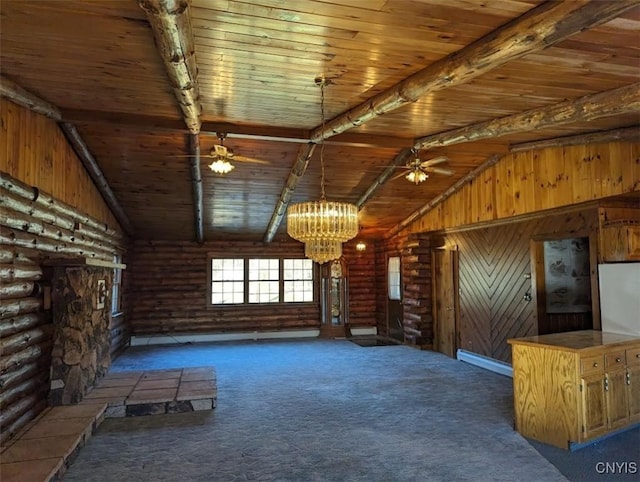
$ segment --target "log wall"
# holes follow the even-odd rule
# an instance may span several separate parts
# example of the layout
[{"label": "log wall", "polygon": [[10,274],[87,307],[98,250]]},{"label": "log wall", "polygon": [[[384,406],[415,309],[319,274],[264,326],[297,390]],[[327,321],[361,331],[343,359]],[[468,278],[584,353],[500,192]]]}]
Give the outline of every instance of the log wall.
[{"label": "log wall", "polygon": [[481,222],[488,222],[599,199],[640,190],[640,142],[613,142],[607,143],[549,148],[515,153],[506,156],[471,182],[410,225],[407,230],[411,232],[425,232],[470,225]]},{"label": "log wall", "polygon": [[130,293],[132,333],[136,335],[146,335],[176,333],[224,333],[308,329],[319,329],[319,303],[307,304],[274,305],[273,309],[265,310],[263,305],[237,305],[209,307],[207,303],[208,291],[208,253],[223,257],[246,256],[303,256],[303,245],[297,242],[268,244],[245,242],[207,242],[201,245],[191,242],[136,241],[133,245],[130,268],[132,288]]},{"label": "log wall", "polygon": [[[49,390],[53,329],[50,305],[50,285],[43,272],[42,264],[47,258],[74,257],[80,256],[111,261],[116,253],[123,253],[125,242],[119,227],[55,122],[9,102],[2,98],[0,102],[0,372],[0,441],[2,445],[45,408]],[[127,330],[120,328],[121,332],[115,343],[121,347],[128,343]]]},{"label": "log wall", "polygon": [[377,323],[376,313],[377,286],[373,281],[376,271],[376,253],[374,243],[366,242],[366,249],[361,252],[356,250],[355,245],[361,240],[357,239],[343,244],[343,255],[348,265],[349,320],[351,327],[375,327]]}]

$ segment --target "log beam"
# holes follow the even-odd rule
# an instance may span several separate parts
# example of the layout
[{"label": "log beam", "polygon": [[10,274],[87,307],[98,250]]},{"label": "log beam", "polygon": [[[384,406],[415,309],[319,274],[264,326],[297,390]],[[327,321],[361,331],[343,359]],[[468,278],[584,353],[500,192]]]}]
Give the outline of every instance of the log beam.
[{"label": "log beam", "polygon": [[603,143],[619,141],[637,141],[640,137],[640,126],[629,127],[604,131],[592,132],[584,134],[554,138],[516,144],[510,146],[510,152],[519,152],[556,147],[560,147],[598,143]]},{"label": "log beam", "polygon": [[406,164],[411,154],[411,149],[406,148],[401,151],[394,159],[391,164],[385,170],[372,184],[359,199],[356,204],[359,210],[370,199],[377,189],[381,186],[395,173],[394,167]]},{"label": "log beam", "polygon": [[140,0],[139,5],[145,12],[152,28],[156,42],[156,46],[162,59],[176,98],[182,111],[184,120],[190,133],[195,134],[200,132],[201,122],[200,118],[201,112],[200,98],[197,77],[198,72],[195,54],[194,39],[191,24],[189,4],[188,0]]},{"label": "log beam", "polygon": [[426,94],[463,84],[504,64],[536,51],[542,50],[586,29],[592,28],[618,16],[638,4],[639,0],[589,2],[585,0],[576,0],[569,2],[545,2],[466,47],[432,64],[397,84],[338,116],[312,131],[310,140],[314,143],[358,126],[378,116],[415,101]]},{"label": "log beam", "polygon": [[495,165],[503,156],[502,154],[495,154],[490,157],[482,164],[470,172],[441,194],[437,196],[387,232],[385,237],[389,238],[397,234],[439,204],[457,192],[465,185],[476,178],[487,169]]},{"label": "log beam", "polygon": [[316,145],[312,142],[300,147],[298,153],[296,161],[292,167],[284,187],[281,192],[280,197],[271,218],[266,232],[264,238],[265,243],[271,242],[281,223],[291,199],[293,193],[296,187],[307,168]]},{"label": "log beam", "polygon": [[190,164],[191,172],[194,210],[196,239],[198,243],[204,243],[204,231],[203,214],[204,210],[203,201],[203,195],[202,180],[200,164],[200,151],[199,134],[190,134]]},{"label": "log beam", "polygon": [[131,224],[123,209],[120,205],[99,166],[78,132],[74,125],[65,122],[61,122],[60,126],[85,168],[107,204],[122,227],[127,234],[132,235],[133,229]]},{"label": "log beam", "polygon": [[567,124],[594,120],[603,117],[632,113],[638,113],[640,109],[640,82],[608,91],[582,97],[576,100],[567,101],[472,125],[416,139],[414,146],[417,149],[427,149],[446,146],[497,137]]},{"label": "log beam", "polygon": [[27,91],[11,80],[4,76],[0,76],[0,96],[4,97],[17,104],[25,107],[33,111],[44,115],[56,121],[61,121],[62,116],[58,108],[52,105]]}]

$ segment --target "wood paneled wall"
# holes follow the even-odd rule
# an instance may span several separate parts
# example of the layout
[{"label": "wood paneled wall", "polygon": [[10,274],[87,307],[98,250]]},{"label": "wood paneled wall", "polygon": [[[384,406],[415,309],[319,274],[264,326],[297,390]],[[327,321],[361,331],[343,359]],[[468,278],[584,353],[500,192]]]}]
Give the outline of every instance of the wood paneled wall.
[{"label": "wood paneled wall", "polygon": [[512,352],[506,342],[509,338],[529,336],[538,334],[536,307],[533,300],[527,301],[524,295],[532,293],[531,268],[530,241],[532,237],[555,239],[560,235],[571,237],[578,233],[596,232],[598,224],[598,213],[595,207],[590,209],[525,221],[496,226],[449,233],[444,236],[444,245],[457,246],[459,253],[459,322],[460,348],[497,359],[510,362]]},{"label": "wood paneled wall", "polygon": [[[42,267],[43,260],[51,257],[80,256],[111,261],[115,253],[122,253],[125,246],[119,227],[91,180],[54,121],[11,103],[2,97],[0,101],[0,402],[0,442],[8,440],[46,407],[51,359],[52,333],[51,310],[45,307],[44,294],[48,282]],[[115,351],[128,344],[128,329],[124,316],[112,332],[112,347]]]},{"label": "wood paneled wall", "polygon": [[614,142],[608,143],[540,149],[507,155],[494,166],[483,172],[480,176],[406,228],[412,232],[426,232],[509,218],[521,215],[640,190],[640,142]]},{"label": "wood paneled wall", "polygon": [[0,98],[0,170],[5,172],[25,183],[36,187],[51,194],[54,198],[70,205],[114,229],[120,230],[119,225],[60,129],[53,120],[17,105],[4,98]]}]

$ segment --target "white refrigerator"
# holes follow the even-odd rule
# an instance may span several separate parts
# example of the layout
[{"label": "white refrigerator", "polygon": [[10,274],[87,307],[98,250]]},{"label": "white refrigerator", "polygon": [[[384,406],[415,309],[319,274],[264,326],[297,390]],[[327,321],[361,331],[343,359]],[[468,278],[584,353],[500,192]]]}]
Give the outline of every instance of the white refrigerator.
[{"label": "white refrigerator", "polygon": [[600,298],[601,322],[602,331],[616,333],[640,336],[640,262],[635,263],[611,263],[598,265]]}]

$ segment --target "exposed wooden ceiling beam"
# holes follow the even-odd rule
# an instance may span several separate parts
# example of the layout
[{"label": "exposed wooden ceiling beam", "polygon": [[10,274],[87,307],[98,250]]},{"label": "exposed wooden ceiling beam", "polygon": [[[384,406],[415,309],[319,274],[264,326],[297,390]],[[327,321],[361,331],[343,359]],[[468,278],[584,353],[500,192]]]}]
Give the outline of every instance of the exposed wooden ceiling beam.
[{"label": "exposed wooden ceiling beam", "polygon": [[60,110],[37,96],[27,91],[14,82],[4,76],[0,76],[0,95],[17,104],[44,115],[56,121],[66,136],[78,157],[111,211],[126,234],[132,236],[133,228],[127,216],[115,196],[99,166],[73,124],[62,121],[62,116]]},{"label": "exposed wooden ceiling beam", "polygon": [[638,141],[640,138],[640,126],[629,127],[590,133],[540,140],[516,144],[510,146],[510,152],[518,152],[555,147],[590,144],[629,140]]},{"label": "exposed wooden ceiling beam", "polygon": [[191,25],[190,13],[188,0],[139,0],[139,5],[146,13],[154,34],[156,45],[164,64],[176,98],[182,111],[184,120],[189,131],[193,134],[199,133],[201,124],[200,118],[201,112],[200,98],[197,77],[198,72],[195,54],[194,40]]},{"label": "exposed wooden ceiling beam", "polygon": [[59,125],[69,141],[72,147],[103,197],[107,205],[112,212],[124,231],[130,236],[133,234],[134,230],[126,214],[120,205],[107,181],[93,156],[84,142],[73,124],[62,122]]},{"label": "exposed wooden ceiling beam", "polygon": [[406,218],[386,233],[384,237],[389,238],[397,234],[419,218],[457,192],[466,184],[478,177],[484,171],[497,163],[503,156],[503,154],[493,154],[482,164],[460,179],[453,185]]},{"label": "exposed wooden ceiling beam", "polygon": [[426,94],[462,84],[510,61],[550,46],[586,29],[592,28],[618,16],[638,4],[640,0],[603,1],[574,0],[569,2],[548,1],[535,8],[460,50],[432,64],[390,88],[380,93],[313,130],[310,139],[315,143],[360,125],[378,116],[415,101]]},{"label": "exposed wooden ceiling beam", "polygon": [[412,151],[408,148],[405,148],[395,157],[390,166],[387,167],[383,173],[379,175],[376,179],[359,199],[356,204],[359,210],[371,197],[376,190],[386,182],[391,175],[397,172],[393,167],[402,165],[406,163],[410,156]]},{"label": "exposed wooden ceiling beam", "polygon": [[5,97],[9,100],[17,104],[25,107],[33,111],[44,115],[56,121],[60,121],[62,117],[59,109],[42,99],[27,91],[5,76],[0,76],[0,96]]},{"label": "exposed wooden ceiling beam", "polygon": [[312,155],[315,149],[316,144],[309,143],[303,146],[300,146],[296,161],[292,167],[286,182],[271,218],[264,237],[264,242],[268,243],[271,242],[281,223],[291,199],[293,193],[299,181],[304,174],[307,168]]},{"label": "exposed wooden ceiling beam", "polygon": [[480,123],[416,139],[414,147],[418,149],[427,149],[497,137],[578,122],[590,121],[602,117],[629,113],[640,112],[640,82],[623,87],[582,97],[576,100],[567,101]]},{"label": "exposed wooden ceiling beam", "polygon": [[189,139],[190,153],[192,157],[190,157],[190,163],[192,182],[196,239],[198,243],[204,243],[204,229],[203,214],[204,210],[202,181],[200,163],[200,146],[198,134],[190,134]]}]

